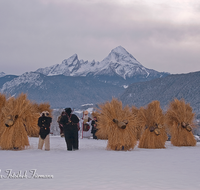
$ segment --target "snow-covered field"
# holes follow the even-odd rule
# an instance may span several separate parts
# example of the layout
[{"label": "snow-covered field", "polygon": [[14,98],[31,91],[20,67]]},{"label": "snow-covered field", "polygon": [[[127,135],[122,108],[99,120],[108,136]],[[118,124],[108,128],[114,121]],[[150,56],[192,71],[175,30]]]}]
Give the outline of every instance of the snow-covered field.
[{"label": "snow-covered field", "polygon": [[106,150],[107,140],[79,139],[80,150],[71,152],[66,150],[66,145],[64,139],[58,136],[51,136],[50,140],[51,146],[51,151],[37,150],[38,138],[30,138],[30,147],[22,151],[6,151],[0,150],[0,189],[5,190],[62,190],[100,190],[104,189],[115,190],[200,190],[200,142],[198,142],[196,147],[173,147],[170,142],[166,142],[166,149],[140,149],[136,147],[131,151],[110,151]]}]

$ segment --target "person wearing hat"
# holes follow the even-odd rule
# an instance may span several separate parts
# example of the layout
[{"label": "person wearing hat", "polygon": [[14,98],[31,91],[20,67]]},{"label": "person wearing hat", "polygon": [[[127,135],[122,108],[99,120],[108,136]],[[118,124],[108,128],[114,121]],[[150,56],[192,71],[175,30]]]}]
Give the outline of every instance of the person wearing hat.
[{"label": "person wearing hat", "polygon": [[38,149],[42,149],[44,144],[45,144],[45,150],[50,150],[50,142],[49,137],[50,129],[50,125],[52,121],[52,119],[49,115],[49,112],[47,111],[43,111],[41,114],[41,115],[38,120],[38,125],[40,129],[39,136],[39,140]]},{"label": "person wearing hat", "polygon": [[60,123],[63,127],[64,131],[65,139],[67,147],[67,150],[70,151],[74,150],[78,150],[79,146],[78,139],[78,130],[79,118],[74,114],[72,114],[72,112],[71,108],[65,108],[65,113],[67,114],[62,115],[61,120],[60,118]]},{"label": "person wearing hat", "polygon": [[83,112],[83,116],[80,122],[81,130],[82,138],[90,138],[92,136],[91,132],[92,126],[91,124],[92,120],[89,116],[88,114],[90,113],[86,110]]}]

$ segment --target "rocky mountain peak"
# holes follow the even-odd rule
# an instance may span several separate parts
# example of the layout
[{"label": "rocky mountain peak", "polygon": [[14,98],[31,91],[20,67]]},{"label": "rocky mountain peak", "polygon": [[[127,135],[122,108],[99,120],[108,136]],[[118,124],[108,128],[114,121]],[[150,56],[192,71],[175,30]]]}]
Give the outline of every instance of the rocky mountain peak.
[{"label": "rocky mountain peak", "polygon": [[78,56],[79,55],[75,54],[73,55],[67,59],[63,60],[61,64],[64,65],[72,66],[76,65],[76,64],[78,60]]},{"label": "rocky mountain peak", "polygon": [[3,72],[0,72],[0,77],[3,77],[7,75]]},{"label": "rocky mountain peak", "polygon": [[159,73],[156,71],[147,69],[128,52],[122,46],[118,46],[112,50],[111,51],[107,57],[100,62],[96,62],[95,60],[91,61],[87,61],[81,60],[78,59],[78,55],[76,54],[73,55],[67,59],[63,60],[61,64],[54,65],[49,67],[43,68],[38,69],[36,72],[38,72],[48,76],[56,75],[75,76],[85,76],[89,75],[100,76],[111,76],[116,75],[125,79],[140,75],[146,78],[150,76],[151,74],[155,75],[155,73]]},{"label": "rocky mountain peak", "polygon": [[118,63],[118,64],[123,65],[128,65],[126,64],[134,65],[138,65],[142,66],[141,63],[138,62],[130,53],[126,51],[126,49],[121,46],[117,46],[119,47],[114,48],[109,54],[102,62]]},{"label": "rocky mountain peak", "polygon": [[131,54],[126,51],[126,49],[121,46],[119,46],[117,47],[112,50],[111,49],[111,54],[114,54],[112,53],[124,56],[128,56],[133,57]]}]

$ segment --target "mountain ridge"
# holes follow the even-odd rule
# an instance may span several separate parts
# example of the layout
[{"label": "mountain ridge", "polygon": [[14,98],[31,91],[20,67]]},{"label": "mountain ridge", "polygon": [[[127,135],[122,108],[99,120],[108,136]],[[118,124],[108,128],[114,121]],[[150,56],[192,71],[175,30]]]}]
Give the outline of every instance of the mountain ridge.
[{"label": "mountain ridge", "polygon": [[62,105],[77,106],[84,104],[91,103],[95,104],[110,100],[114,97],[119,97],[129,85],[136,82],[147,81],[157,78],[168,76],[169,73],[155,71],[155,70],[146,68],[140,63],[129,53],[123,47],[119,46],[111,50],[111,51],[106,58],[105,58],[100,62],[94,60],[90,62],[89,61],[79,60],[77,54],[75,54],[61,62],[61,64],[57,64],[44,68],[40,68],[33,72],[27,72],[22,74],[22,75],[9,78],[4,77],[0,78],[0,92],[12,96],[16,96],[22,92],[27,93],[29,99],[38,102],[44,102],[48,101],[54,109],[55,108],[62,107]]},{"label": "mountain ridge", "polygon": [[78,59],[78,55],[76,54],[73,55],[67,59],[63,60],[61,64],[57,64],[49,67],[41,68],[38,69],[34,72],[38,72],[48,76],[57,75],[64,74],[62,75],[69,76],[85,76],[89,75],[98,76],[107,75],[112,76],[116,74],[117,75],[125,79],[126,81],[126,78],[130,78],[137,74],[143,75],[147,78],[149,77],[150,73],[155,73],[153,74],[161,75],[160,76],[169,74],[169,73],[154,71],[156,70],[148,69],[146,68],[121,46],[119,46],[111,50],[111,51],[108,56],[101,61],[101,62],[93,60],[91,62]]},{"label": "mountain ridge", "polygon": [[166,110],[170,102],[174,100],[175,98],[180,99],[178,100],[183,99],[193,107],[193,109],[196,113],[200,113],[200,88],[199,84],[200,78],[200,71],[196,72],[193,72],[185,74],[173,74],[162,78],[158,78],[150,81],[147,81],[136,83],[131,84],[124,92],[120,97],[120,99],[123,103],[125,105],[133,105],[137,107],[145,106],[149,103],[154,100],[156,100],[160,101],[161,107],[165,110]]}]

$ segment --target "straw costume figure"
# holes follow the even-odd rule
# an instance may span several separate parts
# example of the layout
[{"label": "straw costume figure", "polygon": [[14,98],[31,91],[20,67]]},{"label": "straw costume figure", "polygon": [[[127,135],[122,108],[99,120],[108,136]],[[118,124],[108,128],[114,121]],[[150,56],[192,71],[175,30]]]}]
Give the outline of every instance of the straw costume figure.
[{"label": "straw costume figure", "polygon": [[168,129],[171,136],[171,143],[175,146],[194,146],[196,145],[196,141],[193,135],[192,130],[195,126],[195,125],[193,122],[195,114],[192,112],[192,108],[188,103],[187,105],[183,99],[179,101],[178,99],[173,99],[175,100],[171,102],[168,108],[165,118],[165,122],[167,126],[167,130]]},{"label": "straw costume figure", "polygon": [[133,106],[132,105],[131,111],[132,109],[132,113],[135,117],[137,121],[136,132],[136,139],[139,140],[140,140],[142,134],[144,130],[144,123],[143,121],[143,126],[140,120],[139,121],[140,110],[143,108],[138,109],[137,107]]},{"label": "straw costume figure", "polygon": [[122,102],[117,100],[113,98],[111,102],[107,102],[105,103],[106,104],[100,105],[101,110],[101,114],[99,115],[97,125],[98,130],[97,133],[102,130],[102,134],[107,135],[108,139],[107,149],[110,150],[130,150],[134,148],[137,143],[135,136],[136,130],[135,131],[136,120],[131,111],[129,107],[127,106],[123,108],[122,106]]},{"label": "straw costume figure", "polygon": [[26,95],[22,93],[16,98],[12,97],[7,100],[4,107],[2,109],[2,120],[1,125],[0,123],[3,132],[0,138],[0,145],[1,149],[10,150],[20,150],[25,149],[26,146],[29,146],[29,143],[28,136],[32,136],[34,134],[38,133],[38,128],[34,127],[34,121],[38,121],[38,114],[34,109],[30,101],[28,100]]},{"label": "straw costume figure", "polygon": [[1,124],[3,122],[2,111],[3,107],[5,106],[6,100],[6,96],[5,95],[0,93],[0,138],[4,129]]},{"label": "straw costume figure", "polygon": [[142,127],[143,126],[145,125],[145,129],[140,139],[138,147],[141,148],[147,148],[154,149],[161,148],[165,148],[165,143],[167,139],[167,135],[166,131],[164,127],[164,116],[160,107],[160,102],[158,101],[154,101],[150,103],[149,103],[146,109],[142,108],[141,109],[139,116],[141,123]]},{"label": "straw costume figure", "polygon": [[[96,135],[98,139],[107,140],[108,138],[108,131],[106,130],[107,126],[102,124],[99,126],[98,127],[98,122],[97,123],[97,132],[94,134]],[[97,116],[97,122],[98,120],[99,121],[102,111],[103,107],[105,106],[105,107],[109,105],[111,103],[107,102],[103,104],[100,104],[98,105],[99,109],[96,108],[97,111],[96,111],[92,114]]]},{"label": "straw costume figure", "polygon": [[[97,123],[96,121],[97,126],[97,130],[95,134],[98,140],[99,139],[106,140],[108,139],[108,135],[106,129],[106,125],[102,125],[99,127],[98,128],[98,123],[101,113],[101,111],[103,110],[99,109],[96,108],[97,111],[92,112],[92,115],[93,119],[95,116],[97,119]],[[99,105],[99,106],[101,109],[104,105],[110,103],[108,102],[107,102],[104,104]]]},{"label": "straw costume figure", "polygon": [[50,108],[50,104],[48,103],[44,103],[36,104],[38,103],[33,103],[33,104],[35,111],[36,112],[40,114],[44,111],[48,111],[49,112],[49,116],[52,117],[52,111],[54,111]]}]

